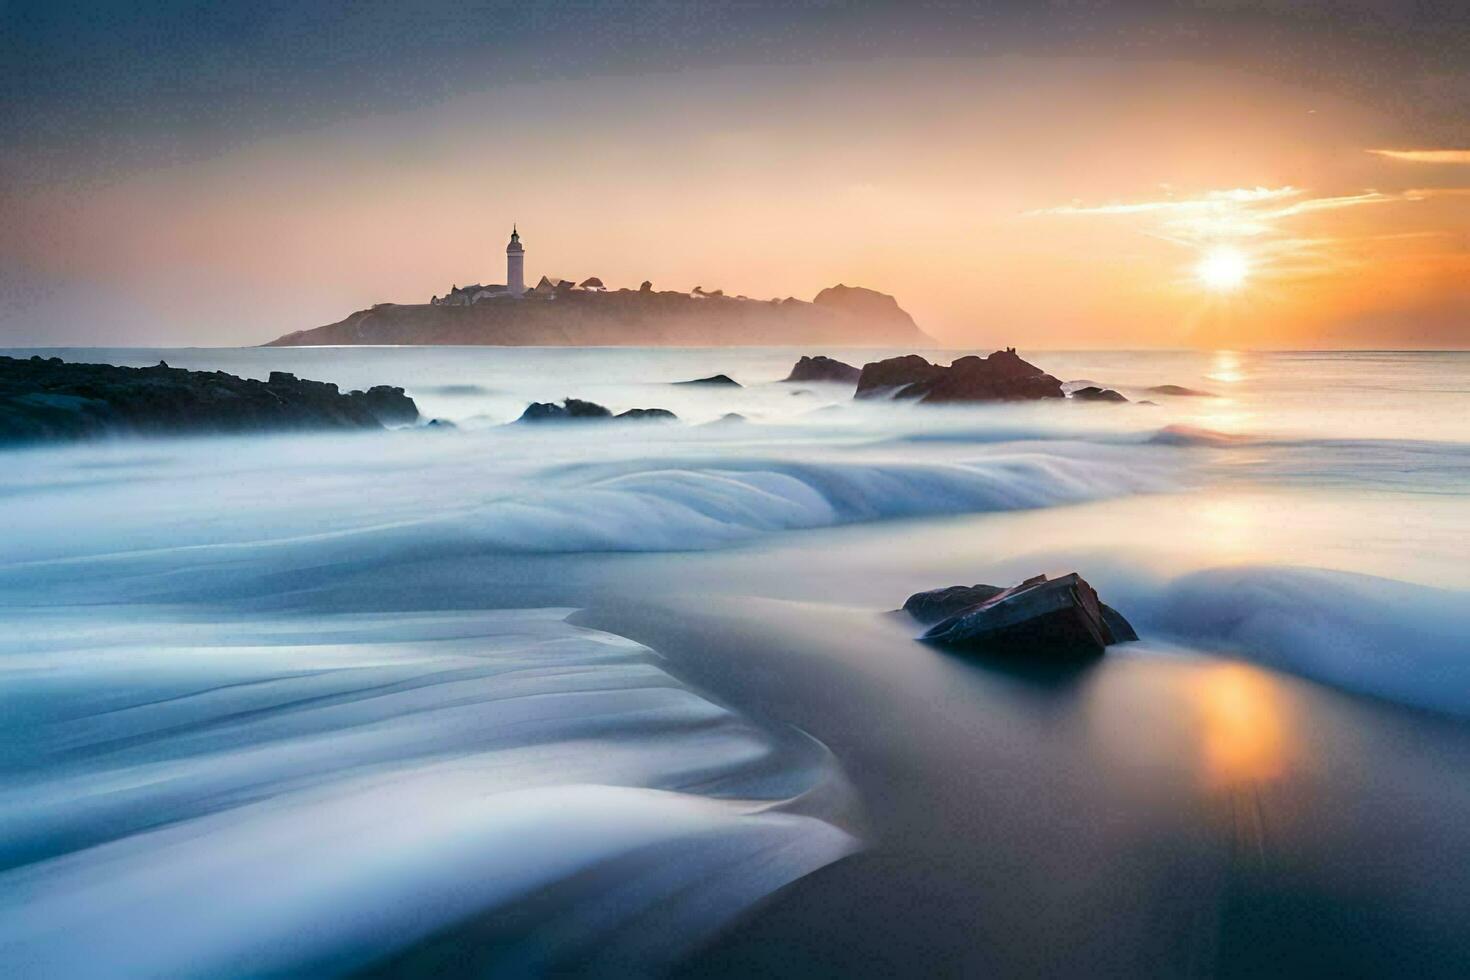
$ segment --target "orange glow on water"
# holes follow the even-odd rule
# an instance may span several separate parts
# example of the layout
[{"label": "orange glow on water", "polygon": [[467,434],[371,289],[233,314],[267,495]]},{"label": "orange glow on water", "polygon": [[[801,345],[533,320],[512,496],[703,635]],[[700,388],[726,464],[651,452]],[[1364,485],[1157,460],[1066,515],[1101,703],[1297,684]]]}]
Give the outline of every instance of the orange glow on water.
[{"label": "orange glow on water", "polygon": [[1205,671],[1191,684],[1190,692],[1201,728],[1201,752],[1206,781],[1213,785],[1226,787],[1271,779],[1280,775],[1285,767],[1291,729],[1290,712],[1276,683],[1266,673],[1238,664],[1221,664]]}]

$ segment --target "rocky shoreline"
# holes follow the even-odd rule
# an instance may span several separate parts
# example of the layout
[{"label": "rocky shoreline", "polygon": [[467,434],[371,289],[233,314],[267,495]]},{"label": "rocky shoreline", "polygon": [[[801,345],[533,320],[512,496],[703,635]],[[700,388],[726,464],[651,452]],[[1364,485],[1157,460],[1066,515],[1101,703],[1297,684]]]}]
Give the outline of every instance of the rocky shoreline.
[{"label": "rocky shoreline", "polygon": [[298,378],[286,372],[272,372],[266,381],[241,378],[222,372],[201,372],[169,367],[165,362],[145,368],[66,362],[58,358],[0,358],[0,445],[74,440],[124,434],[231,434],[293,430],[370,430],[419,422],[419,409],[402,388],[383,385],[342,393],[335,384]]}]

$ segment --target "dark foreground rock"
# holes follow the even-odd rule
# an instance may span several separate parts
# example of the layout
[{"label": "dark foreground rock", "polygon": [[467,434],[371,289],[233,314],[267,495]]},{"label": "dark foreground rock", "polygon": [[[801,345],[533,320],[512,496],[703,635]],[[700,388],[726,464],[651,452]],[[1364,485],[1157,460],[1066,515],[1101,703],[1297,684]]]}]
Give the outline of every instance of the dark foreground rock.
[{"label": "dark foreground rock", "polygon": [[706,385],[725,386],[744,387],[724,373],[708,377],[679,382],[675,382],[675,384],[686,385]]},{"label": "dark foreground rock", "polygon": [[69,363],[57,358],[0,358],[0,445],[128,434],[238,433],[318,429],[372,429],[418,422],[419,410],[402,388],[383,386],[343,394],[335,384],[301,379],[284,372],[272,372],[267,381],[246,379],[220,372],[199,372],[159,365],[145,368]]},{"label": "dark foreground rock", "polygon": [[560,406],[554,403],[533,403],[527,407],[517,421],[522,422],[613,420],[677,421],[677,416],[668,410],[657,408],[647,408],[631,409],[616,415],[602,405],[574,398],[566,398]]},{"label": "dark foreground rock", "polygon": [[862,372],[857,367],[823,355],[802,356],[793,367],[789,375],[783,380],[787,382],[824,382],[853,383],[857,382]]},{"label": "dark foreground rock", "polygon": [[1087,386],[1074,391],[1071,396],[1074,400],[1083,401],[1125,403],[1129,400],[1117,391],[1096,386]]},{"label": "dark foreground rock", "polygon": [[1009,589],[985,585],[957,586],[916,594],[908,599],[903,608],[922,623],[933,624],[922,638],[937,644],[996,655],[1078,658],[1101,655],[1110,644],[1138,639],[1137,634],[1121,614],[1101,602],[1092,587],[1075,572],[1053,580],[1041,574]]},{"label": "dark foreground rock", "polygon": [[1014,350],[1009,348],[982,358],[974,355],[959,358],[947,367],[931,363],[919,355],[906,355],[864,365],[859,377],[855,397],[862,398],[887,396],[927,403],[949,403],[1029,400],[1066,397],[1061,382],[1018,356]]}]

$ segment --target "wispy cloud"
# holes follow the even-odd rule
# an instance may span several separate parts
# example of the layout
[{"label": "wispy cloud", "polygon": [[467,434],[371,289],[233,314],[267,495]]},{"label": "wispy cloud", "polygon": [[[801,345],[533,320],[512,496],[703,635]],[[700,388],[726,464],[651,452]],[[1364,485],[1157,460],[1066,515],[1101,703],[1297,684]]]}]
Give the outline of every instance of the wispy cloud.
[{"label": "wispy cloud", "polygon": [[1340,240],[1322,233],[1307,236],[1291,228],[1291,218],[1369,206],[1422,201],[1441,192],[1433,188],[1388,192],[1369,189],[1349,194],[1313,196],[1303,188],[1289,185],[1274,187],[1249,187],[1206,191],[1186,198],[1168,194],[1157,200],[1088,204],[1080,202],[1028,212],[1032,215],[1116,217],[1125,221],[1131,217],[1136,231],[1195,252],[1202,252],[1225,244],[1245,249],[1257,267],[1279,277],[1297,278],[1325,274],[1340,267],[1347,257],[1341,254]]},{"label": "wispy cloud", "polygon": [[1274,188],[1261,187],[1214,190],[1192,198],[1166,198],[1162,200],[1085,205],[1079,202],[1027,212],[1031,215],[1120,215],[1150,213],[1172,214],[1184,217],[1217,215],[1238,220],[1260,222],[1279,220],[1302,214],[1365,205],[1421,200],[1435,192],[1431,190],[1412,190],[1396,193],[1367,190],[1356,194],[1322,197],[1305,197],[1302,189],[1290,185]]},{"label": "wispy cloud", "polygon": [[1390,159],[1414,163],[1441,164],[1470,164],[1470,149],[1399,150],[1385,149],[1369,149],[1367,152]]},{"label": "wispy cloud", "polygon": [[1276,188],[1259,187],[1230,189],[1210,191],[1196,198],[1181,199],[1172,197],[1161,200],[1125,203],[1117,202],[1099,205],[1085,205],[1075,201],[1069,204],[1027,212],[1032,215],[1115,215],[1157,212],[1191,212],[1232,211],[1241,206],[1295,198],[1303,193],[1298,187],[1285,186]]},{"label": "wispy cloud", "polygon": [[1358,194],[1306,199],[1272,211],[1257,212],[1257,217],[1263,220],[1275,220],[1303,214],[1364,205],[1379,204],[1421,200],[1428,195],[1421,192],[1411,190],[1398,193],[1386,193],[1370,190]]}]

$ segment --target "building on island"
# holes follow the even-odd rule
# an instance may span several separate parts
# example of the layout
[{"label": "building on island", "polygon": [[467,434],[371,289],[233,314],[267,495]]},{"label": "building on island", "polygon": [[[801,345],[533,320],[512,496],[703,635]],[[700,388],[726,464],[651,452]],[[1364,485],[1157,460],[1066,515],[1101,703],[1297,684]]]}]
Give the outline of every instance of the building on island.
[{"label": "building on island", "polygon": [[513,296],[519,297],[525,292],[524,277],[524,249],[520,241],[517,228],[513,223],[513,229],[511,237],[506,249],[507,275],[507,291]]},{"label": "building on island", "polygon": [[506,249],[506,284],[496,284],[488,285],[476,284],[464,287],[454,285],[444,297],[435,296],[430,299],[430,305],[468,306],[483,300],[509,297],[518,298],[525,294],[524,273],[524,258],[525,250],[520,240],[517,228],[513,225],[512,235]]},{"label": "building on island", "polygon": [[535,287],[527,289],[524,276],[524,262],[525,250],[520,240],[517,228],[513,225],[512,233],[506,249],[506,284],[476,284],[464,287],[454,285],[446,295],[431,297],[430,306],[468,306],[487,300],[529,297],[553,299],[559,294],[573,291],[582,292],[603,292],[607,289],[599,278],[591,277],[578,284],[571,280],[543,276]]}]

